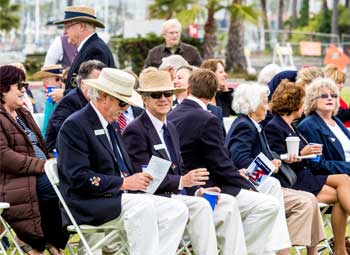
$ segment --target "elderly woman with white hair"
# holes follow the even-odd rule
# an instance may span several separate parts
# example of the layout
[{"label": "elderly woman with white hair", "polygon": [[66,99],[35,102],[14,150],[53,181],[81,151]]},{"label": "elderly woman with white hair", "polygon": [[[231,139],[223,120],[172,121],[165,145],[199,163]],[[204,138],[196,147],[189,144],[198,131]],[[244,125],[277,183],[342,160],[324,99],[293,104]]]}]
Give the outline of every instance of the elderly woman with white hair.
[{"label": "elderly woman with white hair", "polygon": [[313,81],[306,89],[305,107],[304,112],[307,116],[300,124],[298,129],[309,142],[323,144],[323,149],[321,158],[319,162],[312,162],[311,169],[319,174],[350,174],[350,133],[344,125],[335,115],[337,114],[339,106],[339,90],[334,81],[329,78],[320,78]]},{"label": "elderly woman with white hair", "polygon": [[191,65],[200,66],[202,62],[202,59],[197,48],[191,45],[181,42],[181,36],[182,28],[180,22],[176,19],[169,19],[163,23],[161,29],[161,33],[165,40],[163,44],[156,46],[150,50],[144,64],[144,68],[151,66],[158,68],[160,65],[163,58],[171,55],[176,54],[180,55]]},{"label": "elderly woman with white hair", "polygon": [[[238,116],[233,123],[227,136],[225,143],[229,150],[231,159],[238,168],[247,168],[257,155],[262,152],[267,156],[276,167],[277,172],[281,164],[280,159],[274,159],[269,147],[265,136],[259,122],[265,119],[268,107],[268,99],[269,89],[265,86],[257,84],[242,84],[236,89],[232,106]],[[272,236],[278,236],[279,243],[273,246],[279,249],[279,254],[289,254],[288,247],[289,238],[292,245],[298,245],[307,246],[308,254],[316,255],[317,251],[316,247],[317,243],[325,238],[321,216],[318,207],[317,201],[311,193],[293,190],[290,185],[282,181],[284,188],[282,188],[283,195],[280,200],[281,208],[280,217],[285,219],[287,215],[288,228],[281,224],[275,227],[279,229],[272,232]],[[270,189],[271,182],[266,181],[261,183],[258,188],[260,192],[265,192]],[[278,182],[275,178],[271,177],[274,182]],[[316,243],[311,241],[316,239]]]}]

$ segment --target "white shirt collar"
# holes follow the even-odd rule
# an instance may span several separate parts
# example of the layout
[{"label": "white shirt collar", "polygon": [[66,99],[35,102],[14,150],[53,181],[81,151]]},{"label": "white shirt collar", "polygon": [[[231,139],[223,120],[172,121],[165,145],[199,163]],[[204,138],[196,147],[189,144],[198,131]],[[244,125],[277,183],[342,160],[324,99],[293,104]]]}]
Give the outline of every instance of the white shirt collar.
[{"label": "white shirt collar", "polygon": [[199,104],[203,110],[207,110],[207,105],[199,99],[191,95],[189,95],[186,99],[192,100],[193,101]]},{"label": "white shirt collar", "polygon": [[258,122],[255,121],[255,120],[248,116],[253,123],[256,128],[260,134],[261,130],[262,132],[262,129]]},{"label": "white shirt collar", "polygon": [[77,49],[77,50],[79,53],[81,49],[88,39],[93,36],[96,32],[95,32],[91,34],[84,39],[79,45]]},{"label": "white shirt collar", "polygon": [[91,101],[90,102],[90,103],[92,107],[95,111],[102,126],[105,130],[106,132],[108,123],[101,113]]},{"label": "white shirt collar", "polygon": [[153,125],[158,133],[162,132],[163,125],[166,124],[166,120],[165,122],[160,121],[159,119],[155,117],[146,109],[146,112],[150,119]]}]

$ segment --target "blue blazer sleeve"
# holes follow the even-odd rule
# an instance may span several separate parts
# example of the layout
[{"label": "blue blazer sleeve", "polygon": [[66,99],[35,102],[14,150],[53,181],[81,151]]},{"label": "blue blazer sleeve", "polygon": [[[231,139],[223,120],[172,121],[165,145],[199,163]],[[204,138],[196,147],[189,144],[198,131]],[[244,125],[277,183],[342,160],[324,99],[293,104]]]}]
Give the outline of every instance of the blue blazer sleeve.
[{"label": "blue blazer sleeve", "polygon": [[[229,133],[230,137],[226,136],[228,137],[225,139],[229,139],[228,145],[227,145],[230,153],[230,157],[235,165],[239,168],[247,168],[254,159],[254,157],[252,157],[252,153],[253,147],[257,139],[259,139],[256,132],[249,126],[245,123],[241,122],[233,131]],[[258,151],[261,148],[257,148]]]}]

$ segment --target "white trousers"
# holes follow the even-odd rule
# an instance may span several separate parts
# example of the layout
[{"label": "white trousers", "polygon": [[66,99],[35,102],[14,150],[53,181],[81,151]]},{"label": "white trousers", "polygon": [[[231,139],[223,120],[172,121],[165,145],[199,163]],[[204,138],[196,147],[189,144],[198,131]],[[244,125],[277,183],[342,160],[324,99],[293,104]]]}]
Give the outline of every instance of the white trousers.
[{"label": "white trousers", "polygon": [[[129,255],[162,255],[166,254],[175,255],[178,248],[185,229],[188,217],[188,208],[181,202],[170,198],[145,194],[136,194],[124,193],[122,196],[122,208],[120,216],[117,218],[102,225],[120,225],[122,223],[123,229],[126,233],[129,246]],[[118,247],[117,243],[118,237],[114,240],[111,240],[107,246],[102,249],[109,255],[117,252]],[[97,242],[96,238],[100,237],[100,233],[95,235],[90,235],[89,240],[90,245]]]},{"label": "white trousers", "polygon": [[274,254],[274,252],[284,249],[291,248],[291,243],[289,235],[287,222],[284,203],[284,195],[280,183],[276,178],[272,177],[268,177],[259,185],[258,190],[263,193],[270,195],[274,197],[278,200],[279,204],[279,209],[277,218],[274,224],[266,246],[265,247],[265,254]]},{"label": "white trousers", "polygon": [[242,189],[236,197],[238,204],[242,220],[247,250],[249,255],[261,255],[264,251],[267,243],[270,238],[270,234],[273,228],[279,212],[279,201],[275,198],[269,195],[252,191]]},{"label": "white trousers", "polygon": [[220,194],[220,198],[213,212],[208,202],[204,198],[200,197],[177,195],[173,195],[172,198],[182,201],[189,209],[189,221],[186,228],[188,234],[190,238],[193,249],[196,254],[205,255],[217,255],[219,246],[222,255],[230,255],[237,254],[244,255],[247,253],[245,244],[243,226],[242,226],[240,214],[237,203],[234,197],[226,194]]}]

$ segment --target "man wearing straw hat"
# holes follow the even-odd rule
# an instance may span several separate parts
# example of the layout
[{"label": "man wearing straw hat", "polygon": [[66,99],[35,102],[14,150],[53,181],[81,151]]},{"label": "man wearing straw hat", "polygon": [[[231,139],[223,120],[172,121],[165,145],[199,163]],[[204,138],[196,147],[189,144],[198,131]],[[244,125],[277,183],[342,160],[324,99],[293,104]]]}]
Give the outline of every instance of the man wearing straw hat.
[{"label": "man wearing straw hat", "polygon": [[[83,81],[89,88],[89,94],[91,101],[82,109],[70,116],[64,123],[59,133],[58,140],[58,162],[61,192],[78,224],[100,225],[105,224],[118,224],[122,221],[126,232],[130,249],[130,254],[135,255],[141,254],[145,255],[164,254],[174,255],[180,242],[188,217],[188,209],[179,201],[167,198],[145,194],[126,193],[126,191],[136,191],[145,190],[153,178],[147,173],[134,173],[120,136],[116,130],[115,122],[123,107],[127,104],[135,104],[138,95],[133,89],[135,78],[130,74],[114,68],[103,68],[98,79],[88,79]],[[63,221],[67,220],[65,214]]]},{"label": "man wearing straw hat", "polygon": [[[187,228],[194,252],[201,255],[216,255],[219,247],[222,255],[246,254],[244,235],[239,211],[235,197],[221,193],[213,212],[208,201],[202,198],[205,192],[210,191],[220,193],[219,187],[201,188],[197,185],[204,185],[208,179],[208,172],[206,168],[199,168],[185,172],[180,168],[181,160],[179,140],[175,126],[171,123],[167,122],[166,117],[172,106],[172,99],[174,94],[184,92],[184,88],[175,88],[167,71],[160,71],[153,67],[149,67],[140,74],[140,86],[137,91],[141,94],[146,111],[127,126],[123,134],[125,145],[133,165],[134,170],[142,172],[142,165],[147,165],[153,155],[172,162],[166,177],[154,194],[168,196],[185,204],[189,210],[189,220]],[[195,194],[197,196],[189,196]]]},{"label": "man wearing straw hat", "polygon": [[69,70],[66,83],[65,94],[71,89],[77,86],[75,82],[75,78],[79,69],[81,63],[85,62],[85,61],[94,59],[99,60],[104,63],[108,67],[115,67],[113,56],[107,44],[100,38],[98,36],[96,32],[96,27],[104,28],[103,23],[96,19],[96,13],[94,9],[86,6],[69,6],[65,8],[65,17],[61,20],[54,23],[57,24],[64,24],[64,34],[68,36],[68,42],[77,47],[78,53],[73,62]]}]

